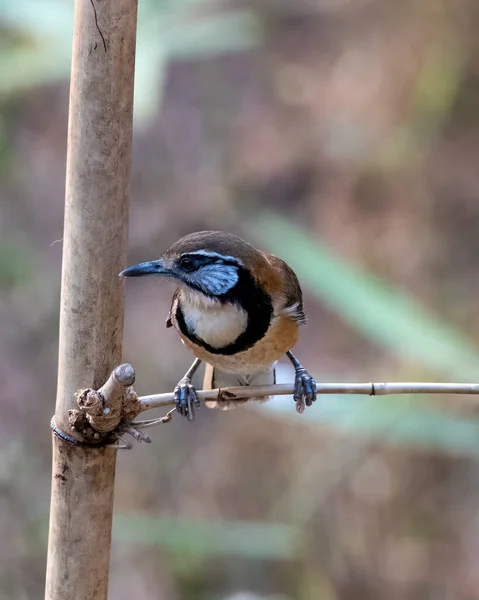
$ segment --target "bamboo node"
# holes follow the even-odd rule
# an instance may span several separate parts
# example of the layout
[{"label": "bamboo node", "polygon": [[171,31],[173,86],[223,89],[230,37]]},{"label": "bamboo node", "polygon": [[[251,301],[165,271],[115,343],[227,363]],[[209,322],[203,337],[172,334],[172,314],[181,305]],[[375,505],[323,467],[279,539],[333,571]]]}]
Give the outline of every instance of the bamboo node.
[{"label": "bamboo node", "polygon": [[69,426],[77,432],[81,433],[86,443],[98,444],[105,440],[110,441],[116,438],[115,430],[123,430],[141,411],[141,406],[137,395],[132,386],[135,380],[135,372],[132,365],[125,363],[115,368],[104,385],[97,390],[90,388],[81,389],[75,394],[79,409],[71,409],[68,414]]}]

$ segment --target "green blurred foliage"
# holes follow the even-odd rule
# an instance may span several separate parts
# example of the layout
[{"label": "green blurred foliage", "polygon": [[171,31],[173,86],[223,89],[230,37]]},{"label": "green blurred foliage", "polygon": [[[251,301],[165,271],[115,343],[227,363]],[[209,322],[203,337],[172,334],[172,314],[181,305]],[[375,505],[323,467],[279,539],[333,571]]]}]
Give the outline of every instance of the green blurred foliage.
[{"label": "green blurred foliage", "polygon": [[[254,12],[247,10],[230,10],[225,2],[217,2],[209,11],[210,0],[180,0],[176,2],[156,2],[143,0],[139,4],[135,88],[135,118],[143,122],[154,114],[161,99],[162,84],[166,66],[172,60],[190,57],[198,58],[250,49],[261,39],[261,28]],[[60,0],[19,0],[13,4],[6,0],[0,4],[0,19],[9,34],[2,43],[3,49],[0,53],[0,94],[9,95],[39,85],[65,79],[69,76],[73,26],[73,3]],[[226,5],[226,10],[221,10],[222,3]]]},{"label": "green blurred foliage", "polygon": [[11,242],[4,241],[0,243],[0,290],[7,290],[27,284],[29,281],[33,272],[33,258],[27,248],[23,245]]},{"label": "green blurred foliage", "polygon": [[306,288],[331,310],[337,313],[362,335],[407,361],[418,362],[442,379],[474,380],[479,370],[479,350],[458,331],[435,318],[402,290],[389,285],[383,280],[341,259],[318,240],[313,240],[305,230],[273,213],[267,213],[251,222],[251,229],[258,241],[262,241],[272,252],[282,256],[294,269]]},{"label": "green blurred foliage", "polygon": [[166,549],[179,560],[186,563],[199,557],[204,558],[223,556],[241,557],[255,559],[289,560],[295,557],[298,551],[297,547],[300,531],[296,528],[285,524],[260,522],[250,523],[243,521],[236,523],[229,521],[220,522],[206,519],[192,521],[184,518],[178,519],[146,515],[132,515],[120,514],[114,516],[114,539],[119,542],[148,544]]}]

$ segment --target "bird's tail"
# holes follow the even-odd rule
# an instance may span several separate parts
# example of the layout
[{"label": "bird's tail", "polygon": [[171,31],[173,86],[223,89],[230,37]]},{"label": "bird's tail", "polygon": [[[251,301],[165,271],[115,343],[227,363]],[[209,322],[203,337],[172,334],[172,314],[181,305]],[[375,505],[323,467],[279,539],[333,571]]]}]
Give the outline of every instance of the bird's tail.
[{"label": "bird's tail", "polygon": [[[223,372],[208,364],[206,364],[203,386],[205,390],[220,388],[225,388],[235,386],[262,385],[271,385],[276,383],[276,377],[275,364],[271,365],[265,370],[249,375],[244,375],[228,373]],[[269,400],[271,396],[248,398],[247,393],[247,389],[243,399],[230,399],[224,398],[217,400],[208,400],[204,402],[207,407],[222,410],[230,410],[244,405],[246,401],[251,400],[259,402],[264,402]]]}]

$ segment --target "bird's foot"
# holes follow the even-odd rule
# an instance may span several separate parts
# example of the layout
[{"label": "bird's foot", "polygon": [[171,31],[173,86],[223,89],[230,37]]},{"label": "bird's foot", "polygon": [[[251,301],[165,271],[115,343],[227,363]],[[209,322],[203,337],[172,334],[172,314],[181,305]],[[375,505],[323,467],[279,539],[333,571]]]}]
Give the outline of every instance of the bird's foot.
[{"label": "bird's foot", "polygon": [[177,412],[186,417],[190,421],[194,421],[195,417],[194,407],[200,408],[200,403],[196,393],[195,387],[191,383],[191,377],[183,377],[174,390],[174,396]]},{"label": "bird's foot", "polygon": [[311,406],[316,399],[317,395],[316,387],[316,383],[292,352],[291,350],[286,353],[292,364],[295,370],[295,380],[293,397],[296,403],[296,409],[298,413],[303,413],[305,409],[305,406]]},{"label": "bird's foot", "polygon": [[296,403],[296,409],[298,413],[303,413],[305,409],[305,406],[311,406],[316,399],[317,395],[316,390],[316,383],[315,381],[302,366],[295,369],[295,374],[294,393],[293,397]]}]

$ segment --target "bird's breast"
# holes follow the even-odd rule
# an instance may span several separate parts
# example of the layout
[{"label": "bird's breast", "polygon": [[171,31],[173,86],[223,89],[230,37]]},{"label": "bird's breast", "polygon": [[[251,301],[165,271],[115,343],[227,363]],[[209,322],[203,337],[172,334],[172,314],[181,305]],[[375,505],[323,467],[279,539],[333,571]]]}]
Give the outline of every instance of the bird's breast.
[{"label": "bird's breast", "polygon": [[226,373],[247,374],[252,374],[262,371],[280,359],[282,355],[289,350],[296,344],[298,336],[298,323],[291,319],[284,316],[273,320],[266,334],[251,347],[233,354],[223,354],[216,352],[212,352],[183,333],[177,326],[177,322],[174,323],[180,334],[183,343],[201,360]]},{"label": "bird's breast", "polygon": [[265,336],[251,347],[244,351],[231,355],[212,353],[203,347],[196,344],[186,337],[181,335],[184,344],[200,359],[226,373],[251,374],[261,371],[278,360],[296,344],[298,336],[298,324],[290,319],[281,317],[273,321]]},{"label": "bird's breast", "polygon": [[248,322],[248,316],[244,310],[237,306],[229,304],[208,306],[196,304],[182,305],[182,310],[186,326],[189,333],[197,337],[210,346],[220,349],[234,343],[242,333],[246,330]]},{"label": "bird's breast", "polygon": [[261,371],[279,359],[284,353],[296,344],[298,333],[298,322],[289,315],[279,314],[271,319],[271,307],[252,307],[249,312],[237,304],[221,303],[189,291],[180,290],[174,297],[171,310],[172,323],[179,333],[184,344],[199,358],[225,372],[246,374]]}]

